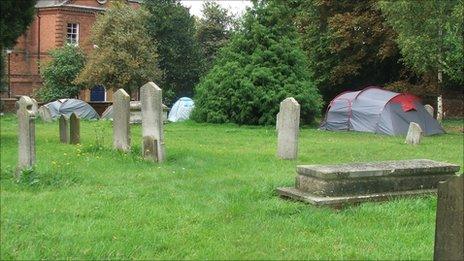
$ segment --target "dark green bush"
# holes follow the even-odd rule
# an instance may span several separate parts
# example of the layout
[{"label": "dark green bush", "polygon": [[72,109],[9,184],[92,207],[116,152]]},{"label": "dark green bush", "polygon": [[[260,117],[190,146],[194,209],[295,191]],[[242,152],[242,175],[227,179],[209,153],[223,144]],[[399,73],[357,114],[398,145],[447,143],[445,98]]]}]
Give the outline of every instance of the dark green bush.
[{"label": "dark green bush", "polygon": [[201,81],[196,87],[195,106],[192,116],[194,120],[201,122],[221,123],[230,122],[241,124],[274,124],[280,102],[287,97],[293,97],[301,104],[301,118],[303,123],[310,123],[320,111],[322,104],[321,97],[311,80],[307,71],[307,62],[304,54],[299,45],[298,36],[290,20],[290,10],[281,8],[273,3],[259,2],[245,14],[241,27],[232,37],[229,43],[221,49],[212,69]]}]

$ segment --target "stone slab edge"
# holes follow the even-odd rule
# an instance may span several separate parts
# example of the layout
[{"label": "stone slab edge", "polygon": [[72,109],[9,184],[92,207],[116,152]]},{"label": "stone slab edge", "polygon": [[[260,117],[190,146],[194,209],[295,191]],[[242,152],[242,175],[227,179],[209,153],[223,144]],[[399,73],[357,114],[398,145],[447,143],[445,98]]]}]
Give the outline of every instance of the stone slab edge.
[{"label": "stone slab edge", "polygon": [[344,196],[339,196],[329,197],[317,196],[310,193],[304,192],[292,187],[280,187],[276,189],[276,190],[280,197],[293,199],[299,201],[311,204],[317,206],[328,206],[337,208],[346,205],[351,205],[364,202],[379,201],[386,201],[390,199],[401,197],[420,196],[427,195],[436,194],[437,190],[436,189],[418,190],[403,191],[395,192],[391,192],[371,194],[362,195]]},{"label": "stone slab edge", "polygon": [[[430,175],[443,175],[454,174],[459,171],[460,166],[458,165],[446,163],[423,159],[418,160],[410,160],[388,161],[364,163],[341,164],[327,165],[297,165],[297,174],[324,179],[335,179],[358,178],[368,177],[391,176],[407,176]],[[416,162],[418,165],[414,165]]]}]

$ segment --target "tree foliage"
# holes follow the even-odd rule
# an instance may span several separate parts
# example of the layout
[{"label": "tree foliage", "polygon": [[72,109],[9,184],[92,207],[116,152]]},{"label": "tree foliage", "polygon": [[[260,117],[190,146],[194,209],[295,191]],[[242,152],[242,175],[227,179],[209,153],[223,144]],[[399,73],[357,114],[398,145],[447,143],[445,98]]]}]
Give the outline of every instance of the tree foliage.
[{"label": "tree foliage", "polygon": [[227,9],[223,8],[215,2],[208,1],[203,4],[203,8],[202,12],[204,17],[199,19],[197,26],[196,35],[202,55],[203,63],[203,73],[208,72],[211,68],[216,57],[218,50],[224,46],[229,39],[235,24],[235,20],[233,16],[229,14]]},{"label": "tree foliage", "polygon": [[18,37],[25,32],[34,19],[36,0],[24,0],[20,1],[14,0],[0,0],[0,7],[1,12],[0,21],[0,90],[3,90],[5,86],[4,78],[5,64],[4,49],[8,48],[12,48],[15,44]]},{"label": "tree foliage", "polygon": [[437,75],[437,70],[443,70],[445,77],[452,81],[462,84],[464,83],[464,73],[463,69],[464,53],[463,43],[464,23],[464,1],[460,0],[449,0],[407,1],[401,0],[399,1],[380,1],[379,5],[382,11],[386,16],[388,24],[392,26],[398,35],[395,39],[399,46],[405,63],[417,73],[421,75]]},{"label": "tree foliage", "polygon": [[76,46],[67,45],[49,52],[52,59],[43,69],[41,73],[43,80],[43,87],[38,90],[38,96],[42,101],[46,102],[62,98],[72,98],[77,96],[79,92],[84,86],[81,84],[75,84],[74,80],[85,65],[85,57],[83,52]]},{"label": "tree foliage", "polygon": [[293,97],[301,104],[301,117],[303,122],[309,122],[313,120],[315,115],[319,113],[321,106],[321,99],[306,70],[307,66],[305,55],[299,47],[298,36],[289,18],[291,12],[289,8],[284,8],[272,2],[255,2],[253,9],[249,9],[243,18],[243,22],[240,29],[235,33],[225,47],[221,49],[212,69],[201,81],[196,88],[196,105],[192,117],[197,121],[218,123],[231,122],[241,124],[273,124],[281,101],[287,97]]},{"label": "tree foliage", "polygon": [[17,39],[21,34],[25,32],[28,27],[32,22],[34,18],[36,0],[2,0],[0,3],[0,9],[2,14],[0,17],[0,43],[3,48],[8,48],[13,47]]},{"label": "tree foliage", "polygon": [[286,3],[297,10],[295,21],[303,42],[303,46],[309,61],[309,71],[317,86],[324,96],[326,100],[330,100],[335,95],[343,90],[360,88],[370,84],[381,85],[398,79],[403,68],[402,64],[398,61],[400,57],[399,51],[393,39],[396,35],[392,28],[385,25],[383,16],[375,4],[376,0],[362,0],[358,1],[344,0],[294,0]]},{"label": "tree foliage", "polygon": [[189,14],[189,10],[183,6],[178,0],[145,0],[144,5],[150,14],[148,20],[149,35],[154,43],[156,43],[160,56],[159,66],[164,72],[164,78],[160,85],[164,91],[164,95],[171,96],[171,98],[182,96],[191,96],[193,92],[193,87],[198,81],[201,69],[199,48],[195,36],[195,19]]},{"label": "tree foliage", "polygon": [[88,88],[95,85],[102,84],[109,88],[117,89],[122,88],[128,91],[136,90],[149,81],[157,82],[162,78],[162,73],[158,66],[158,56],[155,43],[148,35],[147,24],[148,13],[143,9],[134,9],[125,4],[120,1],[115,1],[106,12],[98,17],[92,29],[91,36],[91,40],[95,47],[91,52],[88,58],[88,62],[83,70],[79,75],[76,82],[86,84]]}]

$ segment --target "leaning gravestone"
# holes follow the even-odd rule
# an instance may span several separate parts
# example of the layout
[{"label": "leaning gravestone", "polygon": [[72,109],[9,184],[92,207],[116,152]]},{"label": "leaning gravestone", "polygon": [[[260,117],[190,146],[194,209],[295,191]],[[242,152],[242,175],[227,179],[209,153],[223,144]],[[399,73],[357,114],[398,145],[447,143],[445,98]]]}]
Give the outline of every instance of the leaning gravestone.
[{"label": "leaning gravestone", "polygon": [[421,141],[422,134],[422,130],[419,124],[415,123],[416,122],[411,122],[409,126],[409,127],[406,138],[405,143],[413,145],[418,145]]},{"label": "leaning gravestone", "polygon": [[298,140],[299,130],[300,110],[300,106],[296,100],[292,98],[287,98],[280,103],[280,110],[277,117],[278,145],[277,152],[278,156],[283,159],[296,159],[298,152]]},{"label": "leaning gravestone", "polygon": [[80,143],[80,120],[76,113],[73,112],[70,117],[69,122],[70,120],[70,144],[76,144]]},{"label": "leaning gravestone", "polygon": [[[142,130],[143,140],[142,149],[144,158],[150,160],[157,162],[163,162],[165,158],[165,152],[163,122],[162,89],[152,82],[149,82],[140,88],[142,123]],[[151,149],[156,146],[156,150]]]},{"label": "leaning gravestone", "polygon": [[130,150],[130,97],[124,89],[120,89],[113,94],[114,99],[113,108],[113,145],[115,149],[127,152]]},{"label": "leaning gravestone", "polygon": [[21,171],[25,169],[31,168],[35,163],[35,157],[36,159],[35,150],[35,115],[32,109],[33,103],[32,99],[27,96],[22,96],[16,103],[17,111],[19,132],[18,133],[18,164],[16,174],[17,178],[21,175]]},{"label": "leaning gravestone", "polygon": [[434,260],[464,260],[464,180],[464,176],[457,176],[449,179],[438,184],[438,193],[436,219],[435,241]]},{"label": "leaning gravestone", "polygon": [[434,117],[434,109],[431,105],[427,104],[425,105],[424,106],[424,107],[431,116]]},{"label": "leaning gravestone", "polygon": [[59,119],[59,130],[60,142],[62,143],[66,143],[66,145],[69,141],[68,130],[68,120],[65,115],[61,115]]}]

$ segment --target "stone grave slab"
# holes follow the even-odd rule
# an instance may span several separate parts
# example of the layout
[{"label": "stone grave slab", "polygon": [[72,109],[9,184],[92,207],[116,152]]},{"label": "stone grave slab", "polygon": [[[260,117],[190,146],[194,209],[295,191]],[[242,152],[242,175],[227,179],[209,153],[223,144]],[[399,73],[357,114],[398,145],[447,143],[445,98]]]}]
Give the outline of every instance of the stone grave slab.
[{"label": "stone grave slab", "polygon": [[316,205],[326,205],[335,207],[368,201],[381,201],[397,197],[430,194],[436,192],[437,184],[442,181],[454,176],[459,169],[458,165],[445,163],[424,159],[407,160],[329,165],[303,165],[297,166],[297,174],[295,187],[277,188],[278,194],[283,197],[290,198],[310,203]]}]

